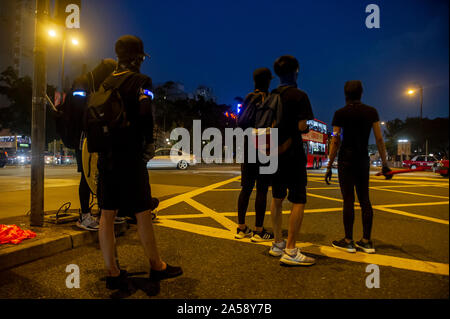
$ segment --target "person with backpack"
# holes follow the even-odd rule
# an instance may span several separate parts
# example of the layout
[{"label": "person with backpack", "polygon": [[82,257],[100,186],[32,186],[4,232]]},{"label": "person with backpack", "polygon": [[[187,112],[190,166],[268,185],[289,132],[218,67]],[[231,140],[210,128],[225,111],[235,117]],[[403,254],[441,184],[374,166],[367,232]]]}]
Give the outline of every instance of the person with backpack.
[{"label": "person with backpack", "polygon": [[[251,241],[256,242],[272,241],[274,236],[263,227],[266,209],[267,195],[270,183],[270,179],[268,175],[260,174],[259,169],[260,165],[257,163],[250,163],[248,157],[248,152],[247,152],[249,141],[245,139],[244,152],[244,163],[241,164],[241,190],[238,200],[238,226],[235,238],[240,239],[251,237]],[[244,129],[251,127],[255,128],[255,119],[256,110],[265,100],[268,96],[270,81],[273,79],[271,71],[267,68],[259,68],[254,71],[253,75],[255,90],[247,95],[243,102],[243,106],[238,121],[238,126]],[[255,210],[256,214],[255,227],[254,233],[246,224],[245,219],[250,197],[256,182],[256,189]]]},{"label": "person with backpack", "polygon": [[[280,263],[295,266],[307,266],[315,263],[315,259],[302,254],[296,246],[296,238],[302,223],[306,198],[307,175],[306,170],[306,159],[301,134],[308,132],[307,121],[314,118],[309,99],[307,94],[297,88],[297,80],[299,69],[299,64],[295,56],[285,55],[278,58],[274,64],[274,71],[280,79],[280,86],[271,93],[278,96],[280,101],[277,107],[277,122],[272,126],[278,129],[278,167],[272,178],[272,195],[271,212],[274,235],[274,241],[269,251],[270,256],[281,257]],[[286,196],[288,200],[292,203],[287,242],[282,238],[281,224],[282,216],[282,203]]]},{"label": "person with backpack", "polygon": [[[361,102],[363,90],[361,81],[347,81],[344,88],[346,105],[335,112],[332,123],[333,129],[333,136],[330,148],[329,159],[325,179],[327,185],[332,177],[332,165],[339,149],[338,166],[339,183],[343,199],[343,220],[345,232],[345,237],[340,240],[332,241],[332,247],[354,254],[358,249],[366,253],[376,253],[371,237],[373,218],[373,212],[369,196],[369,180],[370,162],[368,153],[368,141],[372,128],[374,133],[376,142],[382,163],[382,173],[386,176],[390,171],[387,162],[386,152],[380,126],[379,116],[376,109]],[[362,213],[363,235],[361,241],[353,242],[353,236],[355,189],[358,197]]]},{"label": "person with backpack", "polygon": [[99,241],[107,271],[106,289],[128,289],[127,270],[120,269],[115,257],[114,219],[117,214],[132,214],[136,216],[138,233],[146,255],[150,264],[150,279],[157,281],[178,276],[183,273],[180,267],[171,266],[162,260],[158,251],[153,227],[151,211],[152,203],[151,191],[146,163],[154,156],[153,131],[152,80],[140,72],[141,65],[147,55],[144,51],[142,40],[134,36],[126,35],[119,38],[114,46],[118,61],[118,67],[102,84],[98,92],[91,96],[86,115],[86,128],[88,151],[99,153],[98,166],[99,175],[97,197],[101,212],[99,232]]},{"label": "person with backpack", "polygon": [[104,59],[93,70],[75,79],[69,92],[63,102],[58,108],[55,118],[57,131],[66,147],[75,149],[75,154],[77,165],[77,172],[81,172],[81,177],[79,185],[80,217],[76,224],[79,228],[90,231],[98,231],[99,226],[99,222],[91,213],[90,201],[91,191],[85,177],[82,162],[82,145],[84,136],[83,131],[83,121],[88,99],[91,94],[97,91],[103,81],[114,71],[117,66],[116,60],[110,59]]}]

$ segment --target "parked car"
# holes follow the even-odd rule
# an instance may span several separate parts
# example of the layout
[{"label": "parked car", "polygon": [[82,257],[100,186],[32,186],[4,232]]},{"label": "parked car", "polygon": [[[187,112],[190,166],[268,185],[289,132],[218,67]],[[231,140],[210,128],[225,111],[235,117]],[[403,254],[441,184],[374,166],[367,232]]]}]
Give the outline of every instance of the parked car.
[{"label": "parked car", "polygon": [[422,167],[431,169],[438,161],[437,160],[434,156],[426,155],[418,155],[409,160],[405,160],[402,162],[402,166],[406,168],[414,169]]},{"label": "parked car", "polygon": [[155,151],[155,155],[147,164],[147,169],[156,168],[176,168],[184,170],[191,166],[196,165],[197,161],[194,155],[187,154],[180,151],[171,150],[170,148],[162,148],[164,149],[159,149]]},{"label": "parked car", "polygon": [[440,163],[437,164],[437,168],[436,172],[437,172],[443,176],[444,177],[448,177],[449,175],[449,161],[448,159],[444,159],[438,162]]},{"label": "parked car", "polygon": [[0,151],[0,168],[3,168],[8,162],[8,156],[6,151]]}]

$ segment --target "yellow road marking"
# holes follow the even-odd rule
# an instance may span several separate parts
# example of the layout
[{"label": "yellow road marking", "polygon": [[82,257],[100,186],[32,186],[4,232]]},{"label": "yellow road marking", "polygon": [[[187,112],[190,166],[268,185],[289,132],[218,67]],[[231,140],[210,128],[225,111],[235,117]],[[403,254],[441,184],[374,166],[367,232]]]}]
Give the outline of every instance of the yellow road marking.
[{"label": "yellow road marking", "polygon": [[390,189],[384,189],[376,187],[371,187],[371,189],[385,191],[392,192],[401,193],[418,196],[422,196],[429,197],[438,198],[449,199],[449,197],[436,195],[425,194],[410,192],[403,191]]},{"label": "yellow road marking", "polygon": [[228,218],[219,213],[200,203],[191,199],[186,199],[185,202],[204,214],[207,217],[209,217],[213,219],[229,230],[234,232],[235,228],[236,230],[237,224],[232,221]]},{"label": "yellow road marking", "polygon": [[388,208],[381,206],[375,206],[372,208],[379,210],[390,213],[416,218],[430,221],[447,225],[449,225],[449,221],[431,217],[415,214],[404,212],[399,210],[395,210],[390,208]]},{"label": "yellow road marking", "polygon": [[421,206],[425,206],[444,205],[449,205],[449,201],[442,201],[440,202],[435,202],[417,203],[412,203],[394,204],[380,205],[376,205],[372,207],[404,207]]},{"label": "yellow road marking", "polygon": [[170,206],[172,206],[186,200],[216,188],[238,180],[240,179],[240,176],[238,176],[233,178],[220,182],[203,187],[192,191],[181,194],[160,202],[158,209],[161,210]]},{"label": "yellow road marking", "polygon": [[[328,246],[315,245],[310,243],[298,243],[295,245],[305,252],[317,255],[327,256],[327,257],[362,263],[369,264],[376,264],[380,266],[387,266],[405,270],[409,270],[449,276],[449,265],[444,263],[431,262],[384,255],[376,254],[366,254],[358,252],[353,254],[343,252]],[[155,225],[177,229],[183,231],[196,233],[197,234],[221,239],[225,239],[243,243],[268,246],[272,246],[270,242],[260,243],[253,243],[246,241],[235,239],[233,234],[229,231],[212,227],[197,225],[171,220],[164,220]]]}]

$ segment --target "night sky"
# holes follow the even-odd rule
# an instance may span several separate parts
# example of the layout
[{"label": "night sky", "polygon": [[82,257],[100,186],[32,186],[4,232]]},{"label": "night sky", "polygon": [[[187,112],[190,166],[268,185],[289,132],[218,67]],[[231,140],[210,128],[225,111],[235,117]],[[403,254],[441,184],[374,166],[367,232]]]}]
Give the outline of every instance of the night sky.
[{"label": "night sky", "polygon": [[[273,62],[279,55],[293,54],[300,61],[299,87],[309,94],[315,117],[330,124],[334,111],[344,105],[343,87],[346,80],[362,79],[365,91],[362,101],[377,108],[382,121],[419,115],[419,96],[407,97],[404,92],[411,82],[420,82],[424,87],[424,118],[448,117],[449,111],[449,79],[448,0],[370,1],[267,1],[224,1],[220,0],[172,1],[147,1],[83,0],[82,4],[81,21],[81,32],[84,38],[83,58],[96,62],[105,57],[114,57],[114,42],[122,34],[133,34],[143,39],[146,52],[151,55],[151,59],[145,61],[141,71],[151,76],[156,84],[171,80],[184,83],[187,91],[193,91],[200,83],[212,87],[220,103],[232,104],[235,96],[244,96],[253,88],[252,73],[255,68],[266,67],[273,69]],[[378,4],[381,11],[381,29],[366,29],[366,6],[372,3]],[[278,85],[278,79],[273,79],[272,88]]]}]

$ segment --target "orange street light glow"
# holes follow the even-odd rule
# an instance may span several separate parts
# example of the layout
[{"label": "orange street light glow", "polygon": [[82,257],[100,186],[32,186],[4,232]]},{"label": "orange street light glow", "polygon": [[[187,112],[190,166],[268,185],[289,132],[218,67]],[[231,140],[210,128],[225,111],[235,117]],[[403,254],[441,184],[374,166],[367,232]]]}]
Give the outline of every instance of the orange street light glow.
[{"label": "orange street light glow", "polygon": [[53,37],[57,37],[55,36],[57,35],[55,30],[49,30],[48,32],[49,36]]},{"label": "orange street light glow", "polygon": [[74,45],[78,45],[79,43],[80,42],[76,39],[72,39],[72,44]]},{"label": "orange street light glow", "polygon": [[415,93],[415,90],[409,89],[407,92],[407,94],[411,95]]}]

